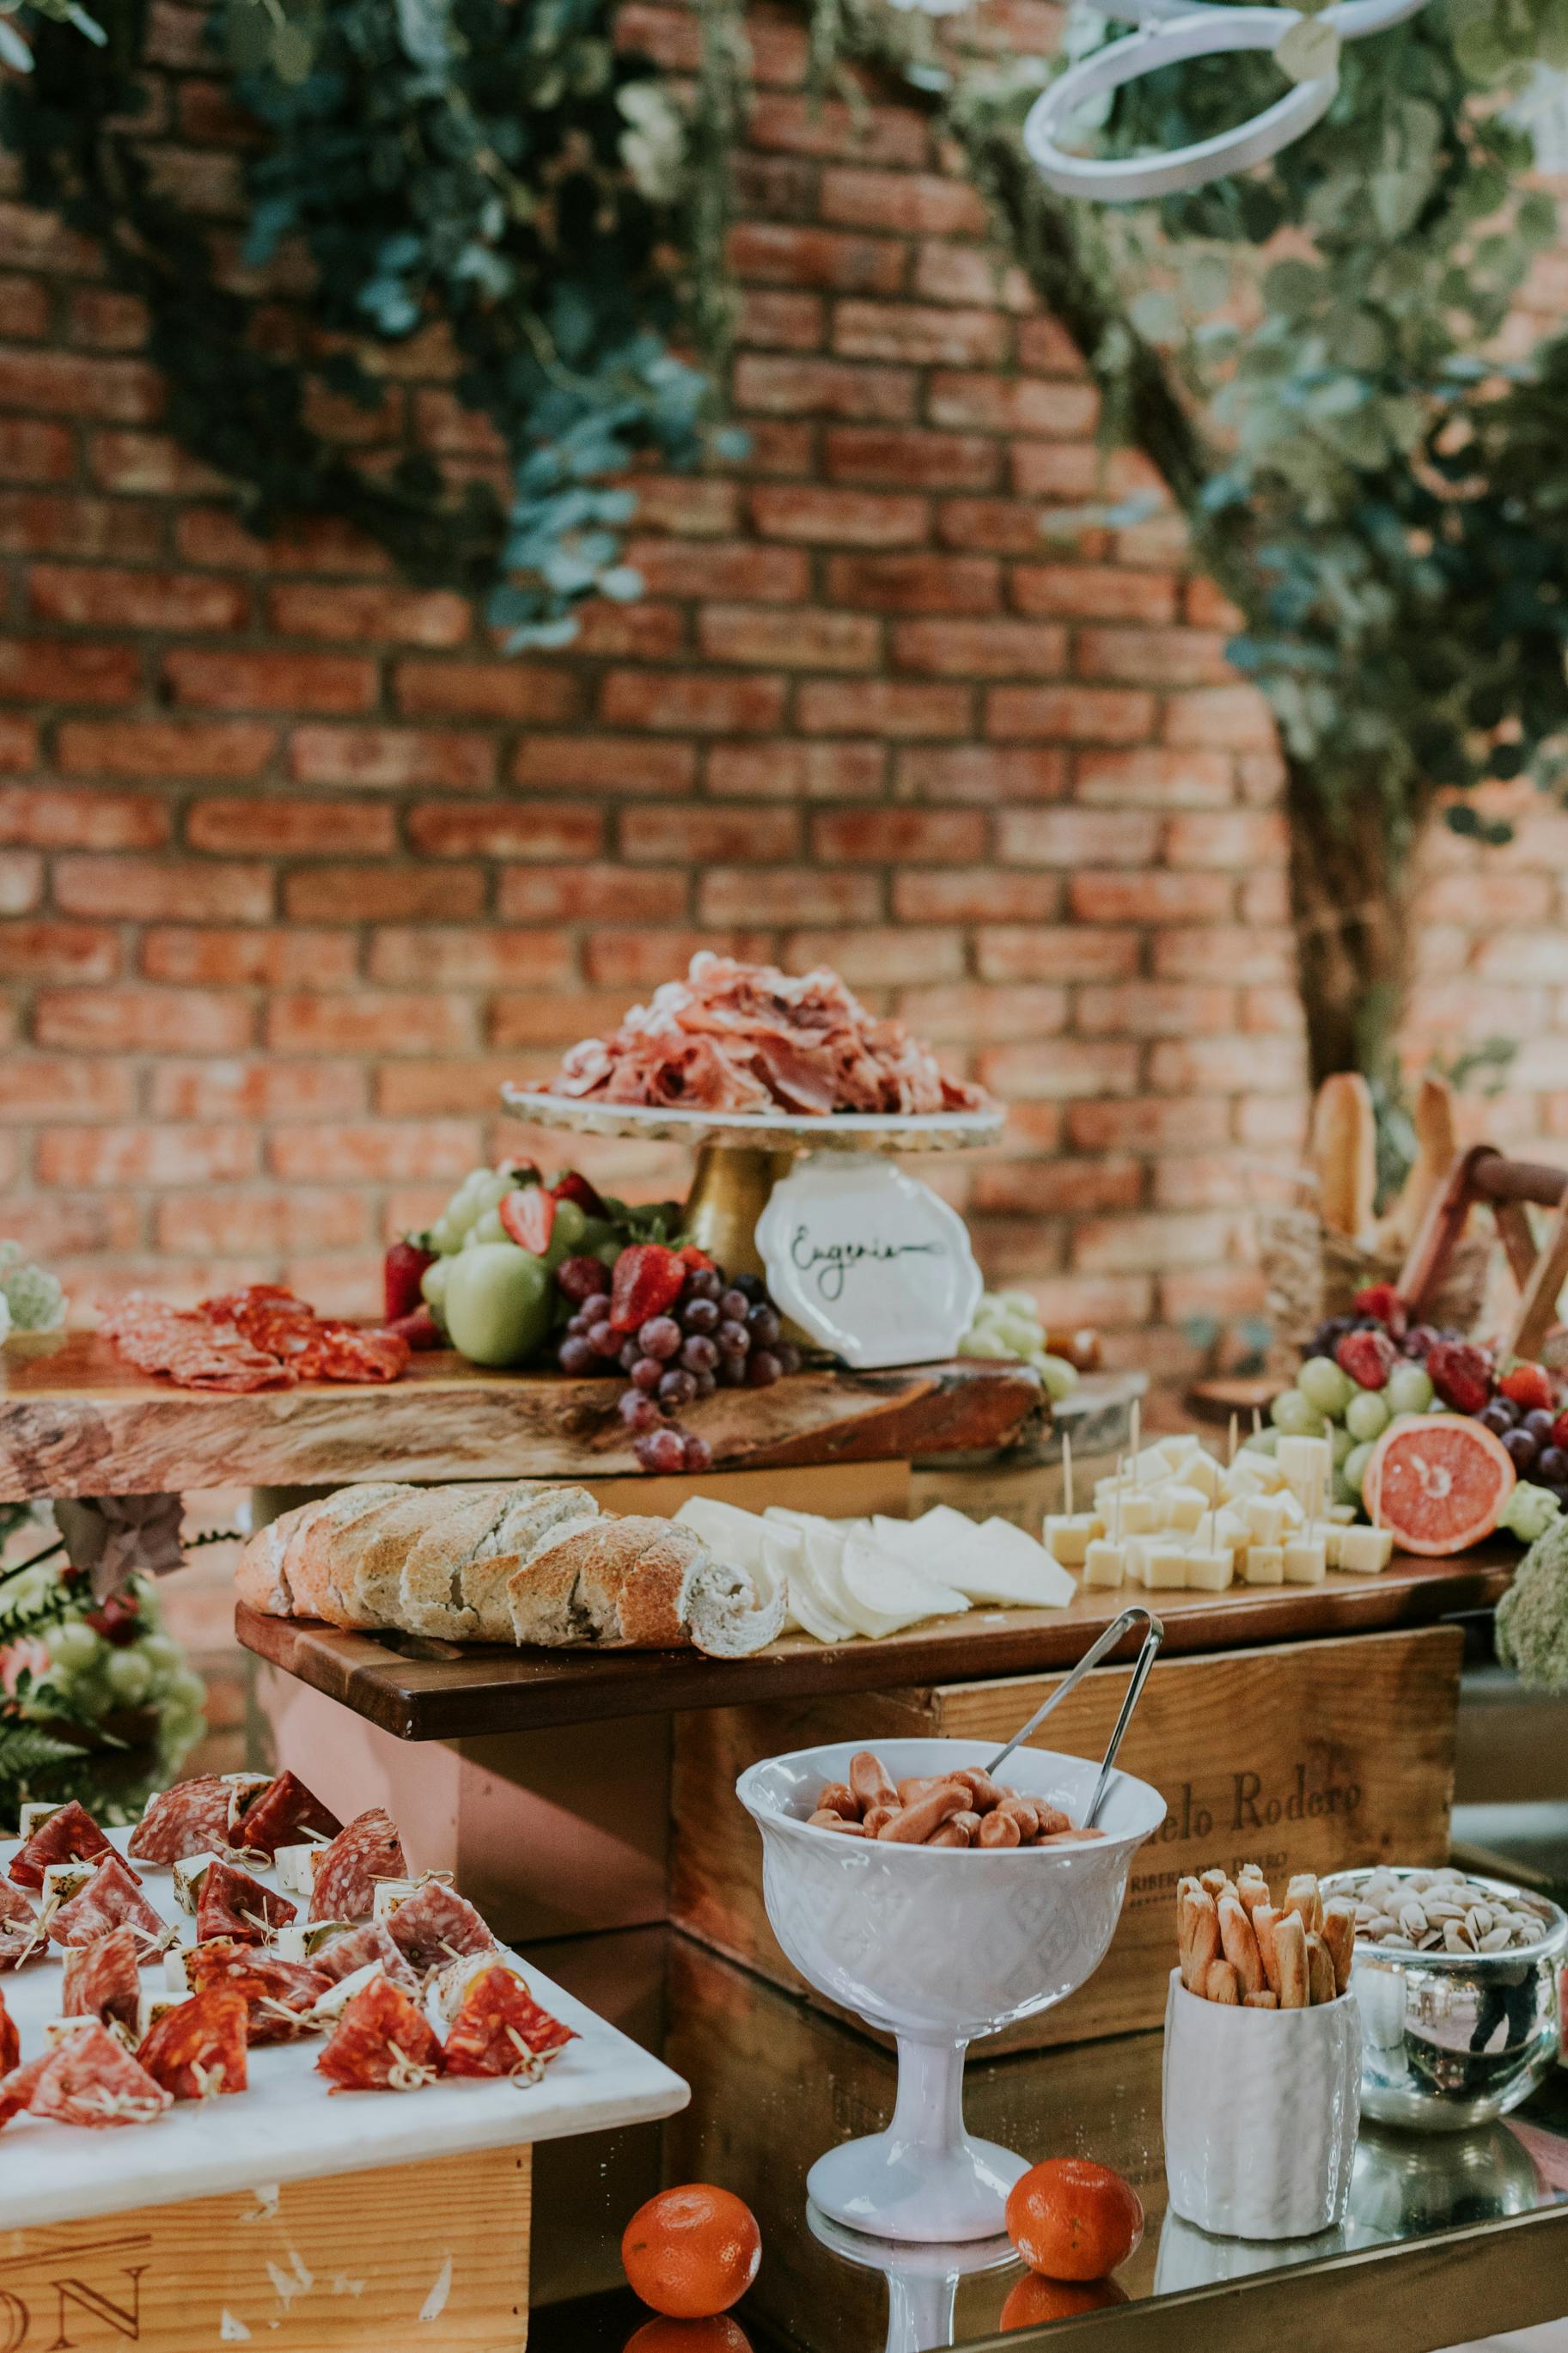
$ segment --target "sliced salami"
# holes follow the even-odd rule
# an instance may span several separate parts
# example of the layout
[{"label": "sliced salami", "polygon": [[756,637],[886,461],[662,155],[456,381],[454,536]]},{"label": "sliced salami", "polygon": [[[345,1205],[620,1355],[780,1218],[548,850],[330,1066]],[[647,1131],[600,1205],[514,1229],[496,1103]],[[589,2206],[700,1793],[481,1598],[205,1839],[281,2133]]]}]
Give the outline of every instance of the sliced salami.
[{"label": "sliced salami", "polygon": [[131,1840],[127,1851],[132,1859],[156,1866],[167,1866],[207,1852],[221,1852],[227,1843],[231,1791],[219,1776],[205,1776],[180,1785],[153,1798]]},{"label": "sliced salami", "polygon": [[406,1866],[396,1826],[383,1809],[371,1809],[354,1818],[326,1848],[314,1879],[309,1915],[310,1921],[334,1919],[356,1922],[370,1917],[377,1881],[405,1877]]},{"label": "sliced salami", "polygon": [[348,2001],[338,2025],[315,2063],[333,2090],[414,2090],[436,2080],[441,2071],[442,2051],[437,2036],[406,1991],[379,1974]]},{"label": "sliced salami", "polygon": [[238,1867],[220,1859],[210,1863],[201,1880],[195,1919],[197,1941],[226,1937],[239,1942],[263,1943],[271,1930],[297,1918],[297,1907],[289,1899],[270,1890]]},{"label": "sliced salami", "polygon": [[44,1869],[50,1864],[77,1860],[87,1861],[113,1851],[107,1836],[83,1806],[74,1799],[47,1818],[18,1851],[9,1867],[9,1879],[18,1886],[37,1890],[42,1888]]},{"label": "sliced salami", "polygon": [[52,2052],[32,2084],[26,2105],[29,2114],[56,2121],[100,2128],[151,2122],[171,2105],[171,2096],[100,2023],[93,2020],[69,2034]]},{"label": "sliced salami", "polygon": [[441,1880],[428,1879],[392,1913],[388,1924],[392,1938],[413,1968],[420,1974],[457,1958],[494,1948],[495,1939],[475,1906]]},{"label": "sliced salami", "polygon": [[155,2082],[176,2100],[207,2099],[218,2094],[242,2092],[247,2088],[247,1997],[237,1987],[213,1985],[164,2013],[151,2029],[137,2051],[138,2061]]},{"label": "sliced salami", "polygon": [[281,1961],[248,1945],[222,1939],[189,1947],[184,1957],[187,1982],[194,1993],[217,1985],[245,1993],[247,2005],[247,2042],[254,2046],[287,2042],[319,2031],[309,2014],[331,1982],[318,1969],[307,1964]]},{"label": "sliced salami", "polygon": [[124,1925],[136,1932],[148,1956],[172,1942],[175,1933],[161,1918],[142,1892],[140,1883],[121,1858],[110,1850],[81,1891],[58,1906],[44,1924],[49,1939],[60,1947],[84,1946]]},{"label": "sliced salami", "polygon": [[0,1880],[0,1973],[8,1972],[42,1955],[47,1948],[47,1940],[40,1928],[36,1909],[22,1890]]},{"label": "sliced salami", "polygon": [[374,1920],[353,1928],[332,1940],[317,1957],[314,1965],[335,1984],[373,1962],[380,1962],[389,1978],[410,1992],[417,1990],[419,1978],[401,1952],[384,1921]]},{"label": "sliced salami", "polygon": [[319,1834],[330,1840],[336,1838],[343,1827],[336,1817],[292,1771],[285,1770],[245,1810],[232,1841],[248,1852],[274,1855],[280,1845],[300,1842],[309,1834]]},{"label": "sliced salami", "polygon": [[5,2008],[4,2001],[0,2000],[0,2075],[8,2075],[18,2065],[20,2055],[20,2041],[18,2028]]},{"label": "sliced salami", "polygon": [[35,2085],[54,2054],[52,2051],[47,2051],[21,2065],[14,2064],[0,2084],[0,2128],[27,2107]]},{"label": "sliced salami", "polygon": [[139,1970],[142,1949],[136,1929],[122,1925],[88,1944],[68,1947],[64,1959],[61,2008],[62,2015],[94,2015],[106,2024],[113,2021],[127,2026],[134,2035],[138,2024],[141,1987]]},{"label": "sliced salami", "polygon": [[538,2080],[545,2063],[576,2037],[575,2031],[552,2017],[535,2001],[521,1980],[507,1968],[497,1967],[480,1971],[469,1983],[447,2036],[444,2055],[447,2073],[461,2076],[513,2076],[526,2082]]}]

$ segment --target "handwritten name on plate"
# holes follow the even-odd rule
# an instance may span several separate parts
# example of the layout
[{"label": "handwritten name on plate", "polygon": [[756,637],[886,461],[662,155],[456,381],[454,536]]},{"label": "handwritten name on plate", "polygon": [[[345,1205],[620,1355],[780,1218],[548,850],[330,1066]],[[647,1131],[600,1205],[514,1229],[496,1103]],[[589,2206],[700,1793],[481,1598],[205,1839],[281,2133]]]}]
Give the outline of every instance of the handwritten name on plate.
[{"label": "handwritten name on plate", "polygon": [[981,1293],[981,1281],[963,1221],[949,1205],[888,1159],[825,1152],[810,1157],[775,1187],[756,1229],[772,1293],[784,1315],[857,1369],[950,1357],[970,1325]]}]

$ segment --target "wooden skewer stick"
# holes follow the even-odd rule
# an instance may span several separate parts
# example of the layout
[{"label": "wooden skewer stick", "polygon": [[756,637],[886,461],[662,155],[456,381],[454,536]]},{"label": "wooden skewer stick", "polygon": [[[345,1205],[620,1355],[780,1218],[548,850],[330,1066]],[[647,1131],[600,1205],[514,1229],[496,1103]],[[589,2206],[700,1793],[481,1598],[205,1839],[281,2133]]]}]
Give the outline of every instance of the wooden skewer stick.
[{"label": "wooden skewer stick", "polygon": [[1238,1414],[1233,1409],[1229,1418],[1227,1458],[1227,1468],[1234,1466],[1238,1448]]},{"label": "wooden skewer stick", "polygon": [[1121,1540],[1122,1489],[1124,1456],[1119,1452],[1116,1461],[1111,1539],[1113,1543],[1120,1544]]},{"label": "wooden skewer stick", "polygon": [[1074,1511],[1074,1496],[1072,1458],[1070,1436],[1064,1428],[1062,1434],[1062,1459],[1064,1477],[1064,1513],[1070,1518]]}]

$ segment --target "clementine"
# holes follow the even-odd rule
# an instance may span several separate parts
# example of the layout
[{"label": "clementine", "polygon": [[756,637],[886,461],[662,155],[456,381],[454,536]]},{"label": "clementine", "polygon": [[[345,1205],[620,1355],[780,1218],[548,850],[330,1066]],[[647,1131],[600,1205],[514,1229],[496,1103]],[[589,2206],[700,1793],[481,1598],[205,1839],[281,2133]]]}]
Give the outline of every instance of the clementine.
[{"label": "clementine", "polygon": [[755,2277],[761,2260],[761,2235],[756,2220],[743,2200],[720,2187],[700,2183],[664,2189],[645,2203],[631,2219],[622,2238],[622,2260],[626,2277],[635,2293],[656,2311],[676,2319],[698,2319],[718,2316],[737,2301]]},{"label": "clementine", "polygon": [[642,2324],[628,2340],[623,2353],[752,2353],[751,2342],[737,2322],[726,2316],[691,2319],[658,2317]]},{"label": "clementine", "polygon": [[1115,2171],[1086,2158],[1049,2159],[1034,2167],[1019,2179],[1009,2195],[1005,2211],[1006,2231],[1030,2269],[1059,2282],[1101,2280],[1128,2258],[1141,2242],[1144,2211],[1134,2189]]},{"label": "clementine", "polygon": [[1014,2284],[1002,2307],[998,2325],[1001,2330],[1007,2331],[1073,2316],[1128,2301],[1126,2293],[1115,2281],[1108,2279],[1079,2282],[1056,2280],[1030,2271]]}]

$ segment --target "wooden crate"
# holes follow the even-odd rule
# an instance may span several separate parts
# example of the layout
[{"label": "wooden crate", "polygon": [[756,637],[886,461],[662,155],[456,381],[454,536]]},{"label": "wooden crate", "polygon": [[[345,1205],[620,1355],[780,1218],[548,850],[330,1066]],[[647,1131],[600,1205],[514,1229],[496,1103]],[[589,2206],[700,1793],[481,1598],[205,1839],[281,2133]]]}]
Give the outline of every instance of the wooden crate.
[{"label": "wooden crate", "polygon": [[[1122,1924],[1100,1969],[1067,2004],[1015,2026],[987,2049],[1031,2048],[1126,2031],[1159,2022],[1173,1950],[1173,1889],[1182,1873],[1257,1860],[1278,1885],[1295,1870],[1328,1871],[1384,1861],[1432,1865],[1446,1856],[1453,1782],[1462,1635],[1438,1627],[1169,1660],[1155,1665],[1121,1753],[1124,1768],[1163,1791],[1169,1810],[1163,1827],[1134,1860]],[[669,1911],[677,1925],[781,1984],[805,1989],[772,1936],[762,1899],[760,1839],[732,1792],[736,1775],[760,1757],[827,1741],[939,1736],[1005,1742],[1061,1678],[1040,1675],[771,1706],[700,1711],[676,1718]],[[1038,1745],[1088,1756],[1100,1754],[1127,1687],[1126,1669],[1095,1672],[1041,1729]]]},{"label": "wooden crate", "polygon": [[376,2353],[417,2343],[421,2353],[521,2353],[528,2335],[530,2149],[494,2150],[100,2216],[82,2221],[0,2232],[0,2346],[7,2353],[70,2353],[137,2343],[161,2353],[197,2353],[249,2343],[282,2353]]}]

